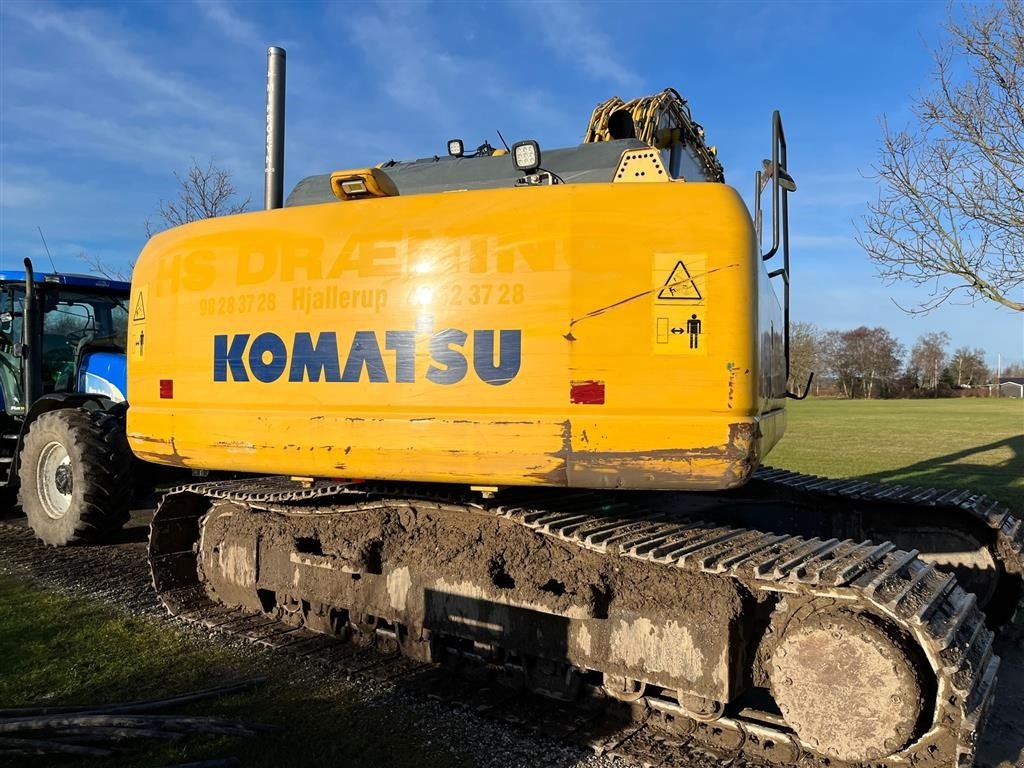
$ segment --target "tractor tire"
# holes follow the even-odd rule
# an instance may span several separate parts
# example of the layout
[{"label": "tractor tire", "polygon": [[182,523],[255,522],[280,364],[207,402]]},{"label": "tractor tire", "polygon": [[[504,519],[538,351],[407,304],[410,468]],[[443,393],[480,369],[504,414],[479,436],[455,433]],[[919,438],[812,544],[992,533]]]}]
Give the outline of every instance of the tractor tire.
[{"label": "tractor tire", "polygon": [[132,496],[134,459],[127,442],[123,414],[71,408],[46,412],[33,421],[23,442],[19,471],[20,485],[19,502],[35,535],[48,545],[61,546],[76,542],[96,542],[120,529],[128,519]]}]

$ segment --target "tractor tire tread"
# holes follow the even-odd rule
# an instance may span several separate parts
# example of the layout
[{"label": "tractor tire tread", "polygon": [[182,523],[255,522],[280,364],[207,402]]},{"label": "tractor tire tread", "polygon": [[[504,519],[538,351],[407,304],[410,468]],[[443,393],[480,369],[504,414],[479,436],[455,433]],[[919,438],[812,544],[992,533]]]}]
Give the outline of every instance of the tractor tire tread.
[{"label": "tractor tire tread", "polygon": [[[123,412],[109,412],[76,408],[66,408],[44,413],[31,424],[24,441],[20,501],[36,535],[47,544],[58,546],[78,542],[98,542],[121,528],[130,516],[133,484],[132,480],[134,460],[127,442]],[[35,484],[35,459],[46,441],[62,438],[72,462],[78,464],[71,506],[64,517],[57,521],[50,519],[43,510]]]}]

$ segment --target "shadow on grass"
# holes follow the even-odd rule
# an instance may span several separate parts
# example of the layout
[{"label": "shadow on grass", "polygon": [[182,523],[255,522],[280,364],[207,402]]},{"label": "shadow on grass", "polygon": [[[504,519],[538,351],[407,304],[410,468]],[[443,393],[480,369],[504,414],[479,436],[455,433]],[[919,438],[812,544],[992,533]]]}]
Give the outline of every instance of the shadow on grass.
[{"label": "shadow on grass", "polygon": [[[865,480],[951,488],[969,488],[989,495],[1019,510],[1024,508],[1024,484],[1021,479],[1024,475],[1024,436],[1014,436],[1002,440],[949,453],[888,470],[859,476]],[[1009,448],[1012,455],[1000,463],[970,462],[970,458],[986,452]]]}]

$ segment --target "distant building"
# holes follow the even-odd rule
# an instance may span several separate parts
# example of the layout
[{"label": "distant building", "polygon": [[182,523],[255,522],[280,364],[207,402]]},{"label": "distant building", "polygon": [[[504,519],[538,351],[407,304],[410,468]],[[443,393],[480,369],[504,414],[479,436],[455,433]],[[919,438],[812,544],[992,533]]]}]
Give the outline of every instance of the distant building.
[{"label": "distant building", "polygon": [[1004,377],[999,379],[999,388],[1000,396],[1007,397],[1021,398],[1024,397],[1024,377]]}]

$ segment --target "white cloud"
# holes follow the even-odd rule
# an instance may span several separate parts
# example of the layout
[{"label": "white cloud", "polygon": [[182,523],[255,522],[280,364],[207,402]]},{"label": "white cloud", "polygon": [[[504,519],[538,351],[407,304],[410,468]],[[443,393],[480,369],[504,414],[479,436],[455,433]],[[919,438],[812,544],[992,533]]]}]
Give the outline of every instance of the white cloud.
[{"label": "white cloud", "polygon": [[629,99],[632,92],[642,89],[643,80],[632,68],[620,61],[615,54],[617,47],[609,36],[594,24],[596,5],[586,5],[568,0],[559,0],[558,2],[536,3],[523,3],[520,7],[539,28],[543,42],[550,49],[586,75],[595,79],[607,81],[628,91],[624,98]]},{"label": "white cloud", "polygon": [[[448,49],[433,24],[432,18],[420,5],[382,5],[371,12],[344,15],[343,20],[351,39],[362,52],[368,68],[379,76],[383,93],[401,107],[434,124],[449,129],[487,119],[496,108],[503,119],[512,111],[535,131],[541,127],[564,131],[570,124],[554,95],[539,88],[513,85],[516,74],[504,71],[494,58],[481,58],[454,52]],[[382,41],[387,41],[386,50],[382,47]]]},{"label": "white cloud", "polygon": [[[351,18],[348,26],[354,41],[364,53],[369,64],[382,71],[384,91],[398,104],[411,111],[437,117],[445,113],[448,100],[444,92],[446,84],[468,76],[469,72],[466,61],[461,58],[437,49],[427,31],[428,19],[412,6],[386,6],[379,15],[365,14]],[[386,55],[382,55],[381,40],[388,40]]]},{"label": "white cloud", "polygon": [[195,89],[185,86],[172,77],[149,66],[144,59],[126,48],[107,30],[102,34],[93,28],[92,22],[97,19],[90,12],[65,12],[49,7],[13,5],[8,12],[41,33],[55,33],[88,52],[103,68],[107,74],[119,81],[133,84],[151,94],[159,94],[186,108],[198,110],[211,108],[213,104],[197,96]]},{"label": "white cloud", "polygon": [[5,111],[5,124],[27,131],[36,130],[31,139],[33,151],[57,152],[65,156],[88,156],[110,164],[132,168],[136,175],[146,175],[184,168],[194,156],[201,157],[211,156],[238,175],[258,172],[257,163],[247,156],[255,154],[240,148],[236,136],[227,134],[214,127],[183,122],[176,125],[142,124],[113,116],[101,116],[55,105],[13,107]]},{"label": "white cloud", "polygon": [[[214,68],[225,67],[228,78],[240,68],[226,55],[211,49],[206,59],[177,57],[182,33],[198,37],[193,7],[187,31],[164,24],[157,34],[133,22],[132,16],[89,7],[0,2],[3,60],[0,81],[3,92],[0,186],[3,225],[0,229],[0,253],[8,260],[30,256],[48,263],[34,227],[42,226],[59,269],[84,270],[75,255],[83,250],[116,265],[134,258],[145,240],[144,220],[152,215],[159,199],[175,195],[174,170],[183,171],[195,156],[200,163],[212,156],[218,165],[231,171],[243,198],[252,192],[254,200],[262,178],[262,79],[257,65],[250,90],[243,92],[227,78],[206,76]],[[219,34],[214,27],[206,33],[216,40]]]},{"label": "white cloud", "polygon": [[[44,6],[11,4],[4,11],[43,35],[55,33],[73,45],[76,51],[85,53],[102,68],[109,83],[118,83],[126,87],[127,92],[117,95],[129,98],[137,108],[149,108],[155,111],[174,109],[180,114],[198,114],[212,116],[221,121],[239,120],[242,116],[222,99],[214,97],[193,81],[186,81],[168,72],[166,67],[158,66],[132,50],[131,39],[118,37],[118,31],[108,18],[92,11],[66,11],[56,6]],[[40,77],[53,77],[53,73],[39,73]],[[72,78],[82,73],[67,73]],[[111,97],[110,90],[104,96]]]},{"label": "white cloud", "polygon": [[263,39],[255,25],[235,12],[230,3],[219,0],[196,0],[196,4],[207,20],[216,27],[228,38],[238,43],[249,45],[261,43]]},{"label": "white cloud", "polygon": [[[6,155],[34,159],[41,169],[59,161],[99,162],[130,169],[133,176],[154,180],[186,167],[193,157],[212,157],[235,174],[239,187],[256,186],[261,164],[259,145],[262,111],[258,104],[246,111],[235,108],[225,94],[216,92],[217,80],[200,81],[197,77],[174,71],[159,62],[166,49],[153,49],[143,35],[120,27],[117,19],[94,10],[71,10],[55,5],[6,4],[4,46],[16,40],[33,55],[15,57],[20,66],[3,68],[4,106],[2,118]],[[6,166],[3,173],[5,185],[11,182]],[[24,192],[12,187],[14,201]],[[39,49],[37,40],[45,40],[47,48]]]},{"label": "white cloud", "polygon": [[6,209],[11,208],[23,208],[37,205],[45,200],[47,196],[43,190],[36,184],[29,182],[14,182],[9,179],[5,170],[4,176],[0,177],[0,208]]}]

